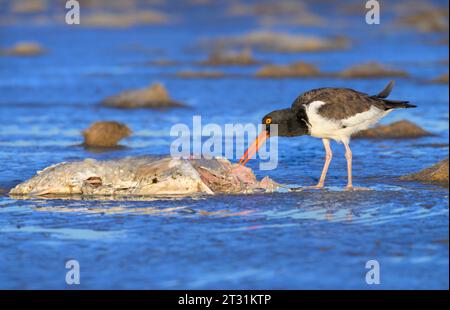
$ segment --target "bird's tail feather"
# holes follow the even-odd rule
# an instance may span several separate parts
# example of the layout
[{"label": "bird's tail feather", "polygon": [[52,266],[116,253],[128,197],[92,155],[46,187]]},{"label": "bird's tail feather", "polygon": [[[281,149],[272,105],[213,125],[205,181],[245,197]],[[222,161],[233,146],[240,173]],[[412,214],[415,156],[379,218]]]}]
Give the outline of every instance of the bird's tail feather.
[{"label": "bird's tail feather", "polygon": [[386,99],[390,94],[395,84],[395,81],[391,80],[388,84],[379,94],[372,96],[372,97],[377,99],[382,100],[385,106],[386,110],[398,108],[414,108],[417,106],[410,104],[409,105],[409,101],[395,100],[390,100]]},{"label": "bird's tail feather", "polygon": [[393,100],[382,99],[385,105],[385,107],[388,111],[388,109],[403,108],[416,108],[417,106],[410,104],[409,105],[409,101]]},{"label": "bird's tail feather", "polygon": [[374,96],[374,97],[382,99],[383,98],[387,98],[390,94],[395,84],[395,81],[391,80],[385,88],[378,94]]}]

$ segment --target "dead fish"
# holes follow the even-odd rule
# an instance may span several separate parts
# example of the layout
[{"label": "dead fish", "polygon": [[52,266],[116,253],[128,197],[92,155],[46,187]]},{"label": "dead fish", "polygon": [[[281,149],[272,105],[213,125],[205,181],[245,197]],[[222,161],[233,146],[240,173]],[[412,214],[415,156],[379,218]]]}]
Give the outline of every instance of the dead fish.
[{"label": "dead fish", "polygon": [[35,196],[58,195],[113,196],[127,196],[188,195],[204,194],[208,195],[219,194],[266,192],[272,192],[282,186],[267,177],[261,181],[257,180],[251,169],[237,164],[233,164],[225,158],[203,159],[177,159],[169,156],[163,157],[157,157],[143,156],[99,161],[94,159],[56,164],[44,169],[28,180],[19,184],[10,191],[9,195],[28,195]]}]

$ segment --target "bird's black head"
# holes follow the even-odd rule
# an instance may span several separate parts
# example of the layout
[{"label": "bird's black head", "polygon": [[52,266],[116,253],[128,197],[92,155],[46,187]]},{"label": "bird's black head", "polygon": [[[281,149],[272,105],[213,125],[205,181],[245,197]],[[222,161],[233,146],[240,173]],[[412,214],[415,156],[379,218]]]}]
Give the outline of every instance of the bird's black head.
[{"label": "bird's black head", "polygon": [[299,136],[303,135],[308,134],[309,130],[307,123],[308,122],[306,114],[303,109],[300,110],[286,109],[272,111],[262,118],[262,124],[266,126],[266,130],[269,135],[273,135],[276,134],[270,131],[270,125],[278,125],[278,136]]},{"label": "bird's black head", "polygon": [[[309,133],[308,118],[304,108],[300,108],[298,109],[288,109],[276,110],[263,117],[262,123],[265,127],[265,131],[262,131],[240,159],[239,164],[245,165],[258,151],[258,150],[268,137],[277,135],[278,136],[297,136],[304,135]],[[271,128],[272,125],[277,125],[277,130],[275,131],[273,127]]]}]

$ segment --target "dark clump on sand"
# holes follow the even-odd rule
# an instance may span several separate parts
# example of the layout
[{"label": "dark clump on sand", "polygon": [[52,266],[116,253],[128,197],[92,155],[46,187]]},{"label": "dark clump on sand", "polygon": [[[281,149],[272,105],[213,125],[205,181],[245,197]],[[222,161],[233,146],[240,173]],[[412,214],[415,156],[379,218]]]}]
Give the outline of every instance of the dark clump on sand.
[{"label": "dark clump on sand", "polygon": [[185,78],[204,78],[208,79],[213,78],[221,78],[225,76],[225,73],[220,71],[200,71],[184,70],[186,71],[181,71],[176,74],[178,77]]},{"label": "dark clump on sand", "polygon": [[39,44],[34,42],[19,42],[11,47],[4,49],[0,51],[0,55],[22,56],[37,56],[45,53],[45,49]]},{"label": "dark clump on sand", "polygon": [[258,70],[255,75],[258,77],[283,78],[286,77],[303,77],[318,76],[320,73],[317,67],[311,64],[306,63],[302,62],[296,62],[291,64],[285,65],[267,65]]},{"label": "dark clump on sand", "polygon": [[245,66],[254,65],[260,62],[254,59],[252,53],[250,49],[245,49],[240,52],[236,53],[226,52],[221,51],[213,53],[205,60],[199,63],[202,65],[213,66],[224,66],[228,65],[241,66]]},{"label": "dark clump on sand", "polygon": [[380,125],[357,133],[352,137],[357,138],[385,139],[420,138],[418,137],[432,136],[433,134],[425,130],[411,122],[405,120],[401,120],[387,125]]},{"label": "dark clump on sand", "polygon": [[383,65],[376,62],[370,62],[362,64],[356,65],[340,72],[338,76],[345,78],[372,78],[393,77],[408,77],[409,75],[408,73],[402,70],[387,67]]},{"label": "dark clump on sand", "polygon": [[436,184],[448,187],[449,183],[449,159],[447,158],[430,167],[422,170],[416,173],[411,174],[401,177],[401,180],[410,181],[417,181],[421,182],[426,183]]},{"label": "dark clump on sand", "polygon": [[149,108],[160,109],[178,107],[184,107],[184,104],[171,99],[168,92],[164,87],[164,86],[158,83],[156,83],[146,88],[126,91],[119,94],[108,97],[101,102],[102,105],[110,107],[127,109],[132,108]]},{"label": "dark clump on sand", "polygon": [[82,132],[84,139],[83,145],[87,147],[116,147],[119,140],[128,137],[132,132],[126,125],[115,121],[100,121],[94,123],[87,129]]}]

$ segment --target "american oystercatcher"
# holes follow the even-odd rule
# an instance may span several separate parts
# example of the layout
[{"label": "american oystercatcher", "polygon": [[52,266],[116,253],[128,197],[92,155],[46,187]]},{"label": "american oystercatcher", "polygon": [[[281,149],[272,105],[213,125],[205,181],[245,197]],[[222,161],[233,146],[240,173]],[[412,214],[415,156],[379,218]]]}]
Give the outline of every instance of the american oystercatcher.
[{"label": "american oystercatcher", "polygon": [[271,134],[271,125],[278,125],[277,136],[295,136],[308,135],[322,139],[326,152],[325,163],[318,184],[308,188],[323,188],[325,179],[332,157],[332,151],[330,147],[330,139],[344,144],[347,163],[348,183],[346,189],[354,189],[352,179],[352,152],[349,145],[352,134],[365,129],[374,124],[393,110],[400,108],[412,108],[417,106],[409,104],[408,101],[390,100],[386,99],[389,95],[394,85],[393,80],[378,94],[373,96],[348,88],[321,88],[308,91],[297,97],[290,108],[273,111],[263,117],[262,122],[265,128],[240,159],[240,164],[245,165],[248,161],[258,150],[263,143]]}]

